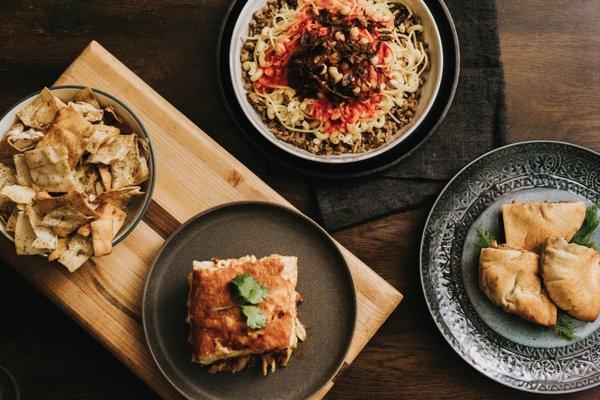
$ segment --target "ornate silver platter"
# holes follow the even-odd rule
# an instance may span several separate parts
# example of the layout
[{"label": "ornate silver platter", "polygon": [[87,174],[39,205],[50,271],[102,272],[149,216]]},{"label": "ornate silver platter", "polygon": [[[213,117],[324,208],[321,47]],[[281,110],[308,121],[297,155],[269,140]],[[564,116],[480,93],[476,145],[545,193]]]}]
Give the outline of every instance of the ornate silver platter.
[{"label": "ornate silver platter", "polygon": [[[478,228],[483,228],[495,233],[497,238],[502,239],[500,206],[514,201],[553,201],[578,199],[591,204],[600,201],[600,155],[584,148],[561,142],[535,141],[513,144],[497,149],[473,161],[455,176],[438,197],[427,220],[421,243],[421,279],[426,301],[434,320],[444,337],[459,355],[481,373],[507,386],[526,391],[542,393],[562,393],[582,390],[600,384],[600,319],[593,323],[586,323],[573,319],[578,339],[571,341],[558,336],[550,329],[534,325],[514,315],[505,313],[491,304],[477,286],[478,251],[473,243]],[[600,238],[600,234],[596,233],[596,242]]]}]

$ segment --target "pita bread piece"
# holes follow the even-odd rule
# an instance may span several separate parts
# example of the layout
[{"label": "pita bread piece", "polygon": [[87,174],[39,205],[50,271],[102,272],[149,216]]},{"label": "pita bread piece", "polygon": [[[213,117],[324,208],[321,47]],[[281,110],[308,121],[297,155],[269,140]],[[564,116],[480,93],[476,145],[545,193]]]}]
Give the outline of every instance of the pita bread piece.
[{"label": "pita bread piece", "polygon": [[81,164],[74,172],[75,191],[83,193],[95,193],[96,189],[96,183],[100,180],[99,174],[94,165],[88,164]]},{"label": "pita bread piece", "polygon": [[94,217],[89,217],[80,212],[70,205],[66,205],[55,209],[46,214],[40,223],[40,226],[50,228],[54,233],[60,237],[66,237],[93,218]]},{"label": "pita bread piece", "polygon": [[85,237],[89,237],[91,234],[91,226],[89,223],[80,227],[77,231],[78,234]]},{"label": "pita bread piece", "polygon": [[51,251],[48,256],[48,261],[52,262],[56,260],[62,256],[67,249],[69,239],[65,237],[60,237],[58,240],[56,248]]},{"label": "pita bread piece", "polygon": [[591,322],[595,321],[600,313],[600,255],[594,249],[571,243],[560,237],[555,237],[548,240],[542,254],[542,278],[550,296],[557,306],[575,318],[585,321]]},{"label": "pita bread piece", "polygon": [[24,153],[26,163],[33,182],[41,191],[54,192],[68,192],[73,189],[74,183],[71,169],[68,163],[68,153],[67,148],[63,145],[52,146],[31,150]]},{"label": "pita bread piece", "polygon": [[76,234],[71,236],[68,241],[67,248],[58,259],[58,262],[65,266],[70,272],[73,272],[82,266],[93,254],[93,248],[89,239]]},{"label": "pita bread piece", "polygon": [[555,326],[557,321],[557,309],[550,299],[546,291],[542,286],[539,276],[539,257],[536,253],[514,248],[505,245],[497,246],[481,249],[479,271],[479,286],[492,303],[510,313],[514,313],[529,321],[546,326]]},{"label": "pita bread piece", "polygon": [[85,87],[76,93],[71,100],[72,102],[79,103],[87,103],[99,109],[100,105],[96,96],[92,89],[89,87]]},{"label": "pita bread piece", "polygon": [[23,210],[25,208],[19,208],[19,206],[15,207],[10,215],[10,216],[6,222],[5,228],[7,232],[15,232],[17,216],[18,216],[18,212]]},{"label": "pita bread piece", "polygon": [[[14,170],[8,166],[0,162],[0,193],[4,187],[16,184],[16,178]],[[12,200],[5,196],[0,194],[0,217],[7,219],[11,214],[14,208],[14,204]]]},{"label": "pita bread piece", "polygon": [[36,193],[34,190],[29,187],[17,185],[5,185],[0,191],[0,197],[8,198],[11,201],[18,204],[31,204],[34,197],[35,197]]},{"label": "pita bread piece", "polygon": [[94,154],[91,154],[86,161],[89,163],[101,163],[107,165],[113,164],[118,161],[125,159],[135,142],[135,134],[129,135],[117,135],[110,143],[106,143],[99,147],[98,151]]},{"label": "pita bread piece", "polygon": [[68,161],[70,168],[74,168],[81,158],[87,146],[88,139],[81,134],[77,134],[75,133],[55,125],[53,125],[36,147],[38,149],[47,147],[64,145],[67,149],[68,153]]},{"label": "pita bread piece", "polygon": [[58,127],[72,132],[78,136],[76,137],[82,137],[89,138],[92,132],[92,124],[84,119],[85,118],[71,106],[67,106],[58,111],[53,124]]},{"label": "pita bread piece", "polygon": [[560,202],[554,203],[544,202],[542,203],[515,203],[502,206],[502,211],[506,241],[508,245],[532,251],[539,251],[549,237],[562,236],[569,242],[581,226],[585,218],[586,206],[584,202]]},{"label": "pita bread piece", "polygon": [[33,242],[37,239],[37,237],[31,225],[29,218],[24,210],[19,210],[17,216],[15,224],[15,231],[14,238],[17,255],[36,255],[45,253],[45,250],[33,246]]},{"label": "pita bread piece", "polygon": [[94,200],[94,203],[99,204],[112,204],[122,209],[126,208],[126,207],[134,197],[139,196],[144,194],[139,186],[134,186],[125,188],[117,189],[112,189],[101,194]]},{"label": "pita bread piece", "polygon": [[90,223],[91,229],[93,247],[94,247],[94,256],[100,256],[108,254],[112,251],[112,242],[125,221],[127,215],[125,212],[111,204],[105,204],[99,208],[100,217],[96,220]]},{"label": "pita bread piece", "polygon": [[123,160],[120,160],[111,165],[112,187],[116,189],[138,185],[147,180],[149,176],[149,170],[147,160],[140,152],[140,148],[136,137],[136,139],[126,156]]},{"label": "pita bread piece", "polygon": [[112,188],[112,182],[111,167],[103,164],[97,164],[98,171],[105,191],[111,190]]},{"label": "pita bread piece", "polygon": [[101,121],[103,119],[104,111],[101,109],[95,107],[91,104],[84,102],[69,102],[68,106],[72,107],[87,121],[92,123]]},{"label": "pita bread piece", "polygon": [[34,184],[30,174],[29,169],[25,160],[24,154],[17,154],[13,156],[13,161],[15,166],[16,174],[16,180],[19,185],[31,187],[35,190],[39,190],[39,188]]},{"label": "pita bread piece", "polygon": [[93,154],[97,153],[100,147],[106,144],[109,144],[119,135],[120,131],[119,129],[115,127],[102,124],[93,125],[93,130],[87,147],[87,151]]},{"label": "pita bread piece", "polygon": [[28,130],[24,130],[24,126],[20,123],[17,123],[6,133],[0,142],[0,159],[7,159],[12,157],[15,155],[34,148],[37,143],[43,137],[43,133],[32,128]]},{"label": "pita bread piece", "polygon": [[40,215],[44,216],[55,209],[66,206],[70,206],[87,217],[97,218],[98,216],[95,210],[88,201],[88,197],[83,193],[75,192],[71,192],[61,196],[54,197],[45,192],[38,192],[34,199],[34,206],[36,210]]},{"label": "pita bread piece", "polygon": [[22,121],[25,126],[43,130],[49,127],[55,118],[55,116],[60,109],[65,106],[63,102],[53,95],[49,89],[44,88],[34,101],[22,110],[17,113],[17,117]]},{"label": "pita bread piece", "polygon": [[33,228],[36,238],[32,244],[32,246],[38,248],[43,249],[47,252],[55,248],[57,244],[58,240],[58,236],[48,228],[41,226],[40,223],[41,222],[40,218],[30,204],[25,206],[25,211],[28,216],[30,220],[31,227]]}]

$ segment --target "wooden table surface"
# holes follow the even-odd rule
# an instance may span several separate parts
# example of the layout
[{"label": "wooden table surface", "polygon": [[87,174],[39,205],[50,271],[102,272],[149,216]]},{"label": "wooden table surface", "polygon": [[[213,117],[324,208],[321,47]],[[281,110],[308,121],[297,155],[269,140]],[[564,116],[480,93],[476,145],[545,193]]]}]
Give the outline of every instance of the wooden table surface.
[{"label": "wooden table surface", "polygon": [[[261,158],[238,133],[226,112],[216,84],[215,47],[220,22],[227,7],[227,0],[126,1],[96,1],[82,2],[54,1],[7,1],[0,10],[0,110],[5,110],[22,97],[55,80],[90,40],[96,39],[156,90],[295,205],[312,217],[315,213],[308,182],[300,177],[270,177]],[[418,244],[428,207],[393,215],[334,233],[335,237],[405,295],[403,302],[330,392],[329,399],[426,399],[437,398],[484,399],[540,398],[503,387],[473,370],[447,345],[430,318],[422,295],[418,272]],[[499,0],[498,4],[502,54],[507,84],[508,114],[512,141],[544,138],[569,141],[600,152],[600,1]],[[11,268],[0,264],[0,364],[11,370],[19,382],[24,399],[157,399],[151,390]],[[572,399],[600,398],[599,388],[561,397]]]}]

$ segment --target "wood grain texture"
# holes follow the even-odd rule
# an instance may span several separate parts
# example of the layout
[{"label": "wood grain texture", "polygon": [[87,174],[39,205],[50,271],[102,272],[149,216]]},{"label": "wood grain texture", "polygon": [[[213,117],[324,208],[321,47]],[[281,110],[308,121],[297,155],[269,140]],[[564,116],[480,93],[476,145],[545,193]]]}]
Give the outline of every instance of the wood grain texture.
[{"label": "wood grain texture", "polygon": [[[218,91],[214,58],[219,25],[228,5],[227,0],[144,0],[88,2],[61,0],[4,1],[0,10],[0,110],[6,110],[19,99],[58,77],[91,39],[97,39],[146,82],[285,198],[309,216],[317,218],[309,181],[299,176],[289,176],[267,168],[268,164],[241,136],[226,112]],[[393,215],[335,233],[334,237],[405,295],[405,299],[327,394],[327,399],[439,399],[538,399],[542,397],[512,390],[492,381],[475,371],[454,353],[434,326],[422,296],[418,272],[418,243],[428,209]],[[507,86],[507,100],[510,131],[513,141],[541,138],[571,141],[600,152],[600,47],[599,40],[600,2],[593,0],[498,0],[501,47]],[[156,395],[140,380],[11,268],[0,266],[0,362],[13,372],[20,384],[24,399],[53,400],[158,399]],[[556,397],[557,399],[600,399],[600,388]]]},{"label": "wood grain texture", "polygon": [[[292,207],[289,203],[233,157],[96,42],[92,42],[58,79],[56,85],[79,84],[100,88],[112,94],[127,104],[141,120],[149,134],[156,160],[156,183],[149,214],[128,237],[107,256],[95,259],[72,275],[59,268],[49,268],[44,259],[37,257],[22,258],[15,255],[10,242],[4,239],[0,245],[7,261],[39,288],[163,397],[175,399],[180,397],[169,385],[157,369],[146,347],[141,325],[140,312],[144,280],[150,265],[166,237],[183,222],[208,208],[232,201],[253,200],[271,201]],[[357,291],[357,322],[355,334],[345,363],[349,365],[401,300],[402,295],[344,248],[340,247],[350,267]],[[322,398],[331,387],[330,383],[316,398]]]}]

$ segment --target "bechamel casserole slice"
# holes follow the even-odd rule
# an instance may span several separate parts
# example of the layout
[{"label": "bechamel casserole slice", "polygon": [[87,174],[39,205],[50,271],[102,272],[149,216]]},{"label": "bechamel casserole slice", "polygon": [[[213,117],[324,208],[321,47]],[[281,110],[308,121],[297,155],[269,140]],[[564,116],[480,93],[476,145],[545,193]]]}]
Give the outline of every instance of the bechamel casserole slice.
[{"label": "bechamel casserole slice", "polygon": [[[209,367],[209,372],[237,372],[259,360],[263,374],[275,371],[277,365],[285,366],[289,360],[293,349],[297,347],[298,339],[305,340],[306,333],[297,316],[297,306],[301,301],[301,296],[296,292],[297,278],[297,257],[276,255],[258,259],[254,256],[247,256],[237,259],[202,261],[193,261],[193,271],[189,277],[190,289],[188,303],[188,321],[190,328],[189,341],[193,348],[192,361]],[[261,315],[263,326],[250,328],[249,318],[242,310],[244,306],[231,288],[237,279],[250,277],[251,282],[259,283],[260,287],[265,289],[265,297],[258,303],[247,304],[250,309]]]}]

